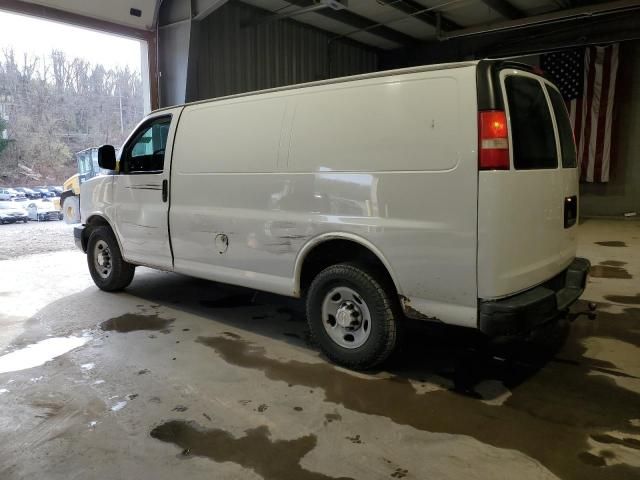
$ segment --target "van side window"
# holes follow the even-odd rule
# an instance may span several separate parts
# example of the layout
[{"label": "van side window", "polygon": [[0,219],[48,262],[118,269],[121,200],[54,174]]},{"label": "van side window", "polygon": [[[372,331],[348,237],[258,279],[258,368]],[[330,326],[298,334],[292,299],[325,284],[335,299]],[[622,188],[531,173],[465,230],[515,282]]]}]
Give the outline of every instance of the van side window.
[{"label": "van side window", "polygon": [[511,134],[513,149],[513,161],[515,169],[525,170],[538,169],[552,169],[557,168],[557,154],[554,130],[548,103],[540,82],[535,79],[513,75],[505,77],[505,85],[509,109]]},{"label": "van side window", "polygon": [[167,138],[171,120],[171,117],[162,117],[144,125],[127,145],[124,149],[121,161],[121,172],[126,174],[141,173],[162,173],[164,165],[164,157]]},{"label": "van side window", "polygon": [[563,168],[574,168],[577,166],[575,142],[574,141],[573,132],[564,101],[559,93],[555,88],[547,87],[547,88],[554,112],[560,140],[562,164]]}]

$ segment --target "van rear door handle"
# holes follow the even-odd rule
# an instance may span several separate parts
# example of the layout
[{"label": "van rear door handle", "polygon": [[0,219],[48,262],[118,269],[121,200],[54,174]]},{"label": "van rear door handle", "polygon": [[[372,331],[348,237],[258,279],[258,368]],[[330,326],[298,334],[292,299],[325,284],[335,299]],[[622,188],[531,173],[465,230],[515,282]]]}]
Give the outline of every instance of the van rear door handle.
[{"label": "van rear door handle", "polygon": [[162,198],[163,202],[167,202],[168,198],[168,181],[166,178],[162,183]]}]

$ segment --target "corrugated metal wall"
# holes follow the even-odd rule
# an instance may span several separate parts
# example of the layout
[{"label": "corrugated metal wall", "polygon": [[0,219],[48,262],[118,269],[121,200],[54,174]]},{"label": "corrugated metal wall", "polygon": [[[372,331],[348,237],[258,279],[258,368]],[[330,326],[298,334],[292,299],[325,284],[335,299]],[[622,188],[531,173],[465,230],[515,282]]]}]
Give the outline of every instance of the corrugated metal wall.
[{"label": "corrugated metal wall", "polygon": [[197,92],[192,92],[200,99],[208,98],[329,78],[368,72],[377,70],[378,58],[377,51],[350,41],[340,40],[330,41],[333,35],[291,20],[283,20],[255,25],[256,20],[265,15],[266,11],[232,0],[201,22],[198,34],[197,75]]}]

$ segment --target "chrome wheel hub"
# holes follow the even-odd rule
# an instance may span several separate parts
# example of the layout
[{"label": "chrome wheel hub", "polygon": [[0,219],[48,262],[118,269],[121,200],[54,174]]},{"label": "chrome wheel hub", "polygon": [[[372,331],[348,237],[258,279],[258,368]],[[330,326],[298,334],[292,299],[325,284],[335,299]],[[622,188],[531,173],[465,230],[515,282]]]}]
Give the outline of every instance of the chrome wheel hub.
[{"label": "chrome wheel hub", "polygon": [[104,240],[100,240],[95,244],[94,251],[94,265],[97,272],[101,278],[106,278],[110,275],[112,268],[112,261],[109,247]]},{"label": "chrome wheel hub", "polygon": [[322,307],[322,319],[325,330],[331,339],[341,347],[352,349],[362,346],[370,336],[371,328],[371,316],[367,305],[357,292],[348,287],[341,286],[331,289],[325,297]]},{"label": "chrome wheel hub", "polygon": [[357,329],[360,325],[360,320],[362,316],[359,308],[352,302],[347,301],[342,304],[337,310],[335,317],[337,322],[339,326],[348,330],[353,330]]}]

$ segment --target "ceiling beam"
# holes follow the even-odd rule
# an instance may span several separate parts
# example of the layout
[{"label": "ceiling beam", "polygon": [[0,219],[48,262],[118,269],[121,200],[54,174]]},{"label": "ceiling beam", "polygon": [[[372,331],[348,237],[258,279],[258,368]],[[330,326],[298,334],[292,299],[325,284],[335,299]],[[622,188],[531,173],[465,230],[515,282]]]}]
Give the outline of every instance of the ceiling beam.
[{"label": "ceiling beam", "polygon": [[571,9],[558,10],[548,13],[515,20],[507,20],[490,25],[469,27],[455,32],[448,33],[440,40],[448,40],[463,37],[487,35],[509,30],[527,29],[539,26],[544,26],[548,28],[555,28],[551,25],[562,23],[568,21],[574,21],[589,17],[597,18],[620,13],[622,14],[640,11],[640,0],[613,0],[608,2],[598,3],[588,7],[583,7]]},{"label": "ceiling beam", "polygon": [[226,4],[228,0],[195,0],[195,2],[192,2],[192,15],[194,20],[199,21],[204,19],[216,10]]},{"label": "ceiling beam", "polygon": [[128,26],[70,12],[55,8],[18,0],[0,0],[0,10],[23,14],[83,27],[108,33],[125,36],[147,41],[155,36],[152,31]]},{"label": "ceiling beam", "polygon": [[459,24],[442,16],[442,15],[433,11],[425,11],[427,7],[413,0],[393,0],[385,2],[386,5],[394,8],[412,17],[420,20],[435,28],[438,26],[438,15],[440,15],[440,28],[444,31],[452,31],[462,28]]},{"label": "ceiling beam", "polygon": [[494,10],[507,19],[511,20],[520,19],[526,17],[525,13],[516,7],[507,0],[480,0],[485,4]]},{"label": "ceiling beam", "polygon": [[[361,30],[375,35],[379,37],[403,46],[412,46],[418,42],[415,38],[400,32],[384,25],[380,25],[376,22],[345,9],[338,10],[329,7],[312,12],[315,14],[321,15],[354,28],[354,30]],[[286,0],[291,4],[303,8],[312,6],[316,3],[312,0]]]}]

